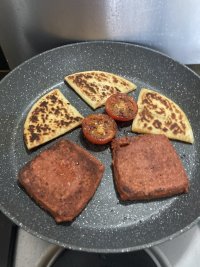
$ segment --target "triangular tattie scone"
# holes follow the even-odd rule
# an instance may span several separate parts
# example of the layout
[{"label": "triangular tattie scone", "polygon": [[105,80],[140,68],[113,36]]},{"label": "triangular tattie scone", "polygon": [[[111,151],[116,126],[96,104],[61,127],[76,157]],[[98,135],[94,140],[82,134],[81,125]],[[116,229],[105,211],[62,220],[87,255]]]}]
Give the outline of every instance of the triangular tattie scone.
[{"label": "triangular tattie scone", "polygon": [[104,105],[108,97],[113,94],[118,92],[127,93],[136,89],[136,85],[129,81],[121,77],[111,73],[100,71],[86,71],[72,74],[65,77],[65,81],[77,92],[84,101],[94,109]]},{"label": "triangular tattie scone", "polygon": [[132,132],[142,133],[165,134],[168,138],[178,140],[190,143],[194,143],[194,138],[191,126],[188,120],[186,115],[179,106],[170,99],[162,95],[157,92],[147,89],[143,88],[140,93],[137,104],[138,104],[138,112],[133,122],[132,127]]},{"label": "triangular tattie scone", "polygon": [[63,134],[80,125],[82,121],[83,117],[69,102],[64,96],[58,89],[54,89],[54,90],[41,97],[32,107],[27,116],[24,126],[24,138],[27,148],[31,149],[49,141]]}]

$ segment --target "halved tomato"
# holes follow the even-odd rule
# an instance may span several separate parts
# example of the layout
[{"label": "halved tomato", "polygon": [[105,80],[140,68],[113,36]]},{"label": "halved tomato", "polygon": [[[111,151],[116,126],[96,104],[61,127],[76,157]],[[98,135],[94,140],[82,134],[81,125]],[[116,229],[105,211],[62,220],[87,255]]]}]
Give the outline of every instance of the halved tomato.
[{"label": "halved tomato", "polygon": [[112,95],[107,99],[105,106],[105,107],[107,114],[115,120],[120,121],[128,121],[134,119],[137,113],[138,109],[137,103],[136,102],[133,97],[129,96],[126,94],[121,93],[117,93]]},{"label": "halved tomato", "polygon": [[91,114],[83,119],[82,123],[82,127],[83,133],[87,140],[94,144],[105,144],[109,142],[115,137],[117,130],[117,126],[114,120],[107,115],[105,114]]}]

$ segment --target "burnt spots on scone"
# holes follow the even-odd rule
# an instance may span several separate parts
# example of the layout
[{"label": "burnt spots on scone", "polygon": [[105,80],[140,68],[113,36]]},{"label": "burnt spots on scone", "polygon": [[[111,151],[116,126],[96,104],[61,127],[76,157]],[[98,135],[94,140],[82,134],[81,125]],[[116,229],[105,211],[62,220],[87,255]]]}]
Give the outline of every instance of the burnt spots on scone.
[{"label": "burnt spots on scone", "polygon": [[189,121],[186,115],[182,109],[174,102],[170,99],[163,95],[155,91],[149,90],[151,89],[142,88],[139,95],[137,105],[138,103],[138,113],[135,118],[132,125],[132,132],[142,133],[165,134],[169,138],[186,142],[190,143],[194,143],[194,138],[191,126]]},{"label": "burnt spots on scone", "polygon": [[35,147],[61,135],[80,125],[83,118],[81,114],[75,109],[58,89],[55,89],[45,95],[34,104],[27,117],[24,126],[24,139],[28,149]]},{"label": "burnt spots on scone", "polygon": [[83,99],[85,101],[94,109],[104,105],[108,97],[113,94],[118,92],[127,93],[136,89],[136,85],[125,79],[117,75],[111,73],[100,71],[84,71],[86,72],[81,72],[66,76],[65,80]]}]

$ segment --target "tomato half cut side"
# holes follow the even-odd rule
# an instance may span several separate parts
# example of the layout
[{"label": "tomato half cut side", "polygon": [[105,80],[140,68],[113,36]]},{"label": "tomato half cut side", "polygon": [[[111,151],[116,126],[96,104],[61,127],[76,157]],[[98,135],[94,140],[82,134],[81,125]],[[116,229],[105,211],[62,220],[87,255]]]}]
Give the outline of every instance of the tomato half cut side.
[{"label": "tomato half cut side", "polygon": [[108,115],[114,119],[114,120],[121,121],[129,121],[134,119],[137,113],[138,109],[137,103],[136,102],[133,97],[130,96],[126,94],[121,93],[117,93],[112,95],[107,99],[105,106],[105,109]]},{"label": "tomato half cut side", "polygon": [[83,119],[82,124],[82,130],[84,135],[87,140],[94,144],[106,144],[110,142],[115,136],[117,131],[117,127],[116,123],[112,118],[105,114],[91,114]]}]

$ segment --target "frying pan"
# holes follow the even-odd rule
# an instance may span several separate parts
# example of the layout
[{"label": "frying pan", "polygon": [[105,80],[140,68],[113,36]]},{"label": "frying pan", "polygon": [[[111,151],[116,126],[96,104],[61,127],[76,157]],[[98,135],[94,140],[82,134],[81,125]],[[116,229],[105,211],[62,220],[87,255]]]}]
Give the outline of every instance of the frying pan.
[{"label": "frying pan", "polygon": [[[43,53],[27,61],[8,74],[0,83],[1,96],[0,101],[0,146],[1,150],[0,159],[0,203],[1,211],[6,215],[16,224],[36,236],[61,246],[74,249],[95,252],[118,252],[131,251],[148,247],[173,238],[182,232],[188,229],[198,221],[200,213],[200,122],[199,118],[200,112],[200,78],[187,68],[164,55],[150,49],[128,43],[108,42],[88,42],[64,46]],[[54,88],[59,88],[69,100],[84,116],[94,112],[72,89],[64,83],[64,76],[72,73],[87,70],[102,70],[114,73],[133,81],[137,86],[137,90],[131,94],[137,99],[141,87],[147,87],[162,93],[180,105],[187,115],[191,123],[194,133],[195,141],[193,145],[181,142],[171,141],[181,158],[190,180],[190,193],[160,200],[146,201],[139,201],[124,203],[120,201],[114,187],[111,164],[111,153],[109,145],[105,146],[94,146],[85,141],[79,128],[61,137],[72,140],[88,150],[105,164],[106,168],[103,179],[94,196],[82,213],[71,223],[56,224],[51,216],[34,203],[19,186],[17,182],[18,171],[23,165],[41,151],[56,142],[59,138],[30,152],[26,150],[23,140],[23,124],[26,116],[33,103],[39,99],[43,94]],[[130,125],[124,124],[119,124],[118,136],[126,135],[131,136]],[[102,108],[95,112],[104,112]]]}]

